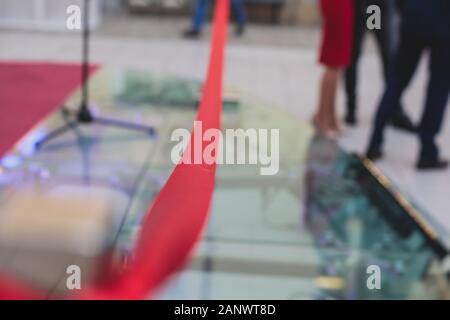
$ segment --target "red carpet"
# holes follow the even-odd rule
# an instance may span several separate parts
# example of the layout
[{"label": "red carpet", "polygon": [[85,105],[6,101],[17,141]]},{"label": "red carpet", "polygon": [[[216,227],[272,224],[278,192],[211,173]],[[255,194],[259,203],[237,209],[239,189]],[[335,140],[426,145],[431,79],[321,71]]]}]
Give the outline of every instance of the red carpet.
[{"label": "red carpet", "polygon": [[[79,65],[73,64],[31,63],[0,62],[0,158],[36,124],[51,112],[60,106],[64,101],[81,83],[81,70]],[[91,72],[98,68],[93,65]]]}]

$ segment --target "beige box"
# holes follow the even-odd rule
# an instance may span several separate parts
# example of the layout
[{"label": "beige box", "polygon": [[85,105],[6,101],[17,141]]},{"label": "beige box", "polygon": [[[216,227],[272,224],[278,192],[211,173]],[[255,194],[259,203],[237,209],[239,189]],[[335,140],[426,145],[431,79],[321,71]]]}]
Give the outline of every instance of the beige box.
[{"label": "beige box", "polygon": [[117,235],[121,220],[128,202],[128,196],[121,192],[105,188],[77,186],[59,186],[43,190],[38,188],[21,190],[16,190],[0,205],[0,271],[5,275],[27,283],[50,294],[64,290],[67,276],[67,268],[72,265],[80,266],[81,280],[83,284],[100,280],[104,271],[105,263],[110,257],[113,241]]}]

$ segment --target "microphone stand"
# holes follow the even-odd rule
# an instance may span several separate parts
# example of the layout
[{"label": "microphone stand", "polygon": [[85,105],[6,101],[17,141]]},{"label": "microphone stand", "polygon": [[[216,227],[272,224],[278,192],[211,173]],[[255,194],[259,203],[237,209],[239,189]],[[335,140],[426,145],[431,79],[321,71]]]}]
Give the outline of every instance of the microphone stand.
[{"label": "microphone stand", "polygon": [[[70,130],[79,124],[96,124],[121,128],[129,130],[138,131],[149,134],[151,136],[155,135],[155,130],[152,126],[147,126],[112,118],[97,117],[92,112],[89,106],[89,83],[88,85],[89,72],[90,33],[89,23],[90,15],[90,0],[83,0],[83,19],[82,42],[82,58],[81,73],[82,95],[80,107],[73,115],[74,119],[68,122],[64,125],[52,131],[43,139],[36,143],[36,147],[38,148],[47,142]],[[72,114],[67,109],[63,108],[63,114],[67,117]]]}]

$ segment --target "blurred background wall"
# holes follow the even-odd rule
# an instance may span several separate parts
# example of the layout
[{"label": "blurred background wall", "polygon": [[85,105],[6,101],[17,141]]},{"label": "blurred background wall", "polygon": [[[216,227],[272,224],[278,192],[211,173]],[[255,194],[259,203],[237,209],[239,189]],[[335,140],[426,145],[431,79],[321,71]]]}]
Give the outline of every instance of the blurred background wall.
[{"label": "blurred background wall", "polygon": [[[80,5],[83,0],[0,0],[0,27],[7,28],[23,29],[56,30],[64,28],[64,22],[67,16],[66,9],[70,4]],[[244,0],[250,22],[267,24],[302,25],[313,25],[318,23],[319,16],[315,0]],[[121,14],[131,17],[139,15],[157,16],[189,16],[194,0],[91,0],[92,11],[92,26],[96,27],[102,23],[102,17]]]}]

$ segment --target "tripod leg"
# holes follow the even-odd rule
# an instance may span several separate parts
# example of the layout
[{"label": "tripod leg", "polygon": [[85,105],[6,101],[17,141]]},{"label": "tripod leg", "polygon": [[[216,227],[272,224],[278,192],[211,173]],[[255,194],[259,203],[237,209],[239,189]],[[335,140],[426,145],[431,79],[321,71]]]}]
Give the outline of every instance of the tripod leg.
[{"label": "tripod leg", "polygon": [[46,143],[51,140],[59,136],[72,129],[76,126],[76,123],[74,122],[70,122],[50,132],[46,137],[41,140],[37,141],[35,144],[35,146],[37,149],[41,147]]},{"label": "tripod leg", "polygon": [[130,122],[120,120],[116,119],[105,118],[99,117],[95,117],[93,121],[98,124],[110,126],[114,126],[120,128],[132,130],[139,131],[149,134],[151,136],[155,136],[156,132],[154,128],[150,126],[141,125]]}]

